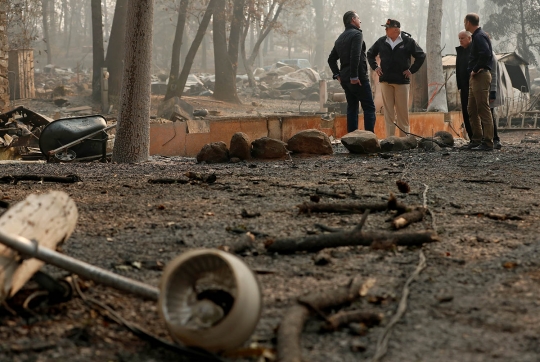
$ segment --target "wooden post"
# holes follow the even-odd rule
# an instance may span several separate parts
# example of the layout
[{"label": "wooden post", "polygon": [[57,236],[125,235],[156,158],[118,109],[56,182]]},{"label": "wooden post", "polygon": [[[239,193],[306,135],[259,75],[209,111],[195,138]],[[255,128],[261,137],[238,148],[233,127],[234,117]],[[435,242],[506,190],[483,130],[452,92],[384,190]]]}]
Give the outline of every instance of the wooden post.
[{"label": "wooden post", "polygon": [[326,104],[328,96],[327,93],[327,84],[326,80],[320,80],[319,83],[319,90],[320,112],[328,112],[328,108],[325,107],[325,102]]},{"label": "wooden post", "polygon": [[102,105],[101,109],[103,114],[108,114],[109,112],[108,88],[108,84],[109,74],[106,68],[101,68],[101,105]]}]

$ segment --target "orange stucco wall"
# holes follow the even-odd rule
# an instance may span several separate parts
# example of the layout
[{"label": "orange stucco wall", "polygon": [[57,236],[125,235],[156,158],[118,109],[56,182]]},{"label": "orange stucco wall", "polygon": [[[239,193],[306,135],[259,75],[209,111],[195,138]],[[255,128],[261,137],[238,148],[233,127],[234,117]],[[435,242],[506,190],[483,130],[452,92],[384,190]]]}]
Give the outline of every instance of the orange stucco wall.
[{"label": "orange stucco wall", "polygon": [[[224,118],[208,120],[209,132],[203,133],[191,133],[186,122],[155,123],[151,124],[150,133],[151,140],[150,145],[150,154],[153,155],[194,157],[206,143],[222,141],[229,145],[232,135],[237,132],[245,132],[252,140],[262,137],[270,137],[287,142],[294,134],[306,129],[318,129],[335,138],[340,138],[347,133],[346,116],[340,114],[331,122],[321,120],[321,115],[293,116],[287,116]],[[428,137],[440,130],[445,130],[456,136],[462,137],[461,131],[462,117],[460,112],[452,112],[448,113],[410,113],[411,134]],[[384,116],[378,114],[376,123],[375,132],[379,139],[385,138],[385,131]],[[359,128],[363,130],[363,119],[360,115]]]}]

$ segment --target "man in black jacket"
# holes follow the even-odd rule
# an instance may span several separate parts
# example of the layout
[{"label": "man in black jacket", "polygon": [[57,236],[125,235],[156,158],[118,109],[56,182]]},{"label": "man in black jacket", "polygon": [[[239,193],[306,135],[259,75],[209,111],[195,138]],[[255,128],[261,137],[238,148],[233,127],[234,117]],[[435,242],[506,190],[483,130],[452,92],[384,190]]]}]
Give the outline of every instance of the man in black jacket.
[{"label": "man in black jacket", "polygon": [[493,53],[491,43],[487,35],[479,26],[479,15],[472,13],[466,15],[464,21],[465,29],[472,33],[472,38],[468,68],[470,74],[469,85],[468,113],[472,131],[472,136],[470,146],[471,149],[477,151],[492,151],[494,147],[493,140],[494,133],[492,116],[489,103],[489,97],[491,82],[491,75],[490,71],[493,64]]},{"label": "man in black jacket", "polygon": [[[387,137],[395,135],[395,123],[397,113],[397,124],[400,128],[399,135],[404,136],[410,132],[408,110],[410,79],[412,75],[417,72],[423,63],[426,56],[424,52],[416,42],[410,35],[400,30],[400,25],[399,21],[389,18],[384,26],[386,30],[386,35],[378,39],[369,50],[367,53],[367,59],[372,69],[375,70],[379,77],[383,102]],[[377,64],[376,60],[377,54],[380,58],[380,65]],[[411,56],[415,59],[411,66]]]},{"label": "man in black jacket", "polygon": [[[345,30],[337,39],[328,59],[328,63],[333,73],[333,78],[338,80],[344,90],[347,101],[347,131],[351,132],[358,129],[359,102],[361,104],[364,114],[364,129],[368,131],[374,132],[375,122],[376,118],[375,113],[375,108],[367,71],[366,55],[365,54],[366,48],[360,26],[361,21],[355,11],[347,11],[342,18],[345,26]],[[340,60],[340,68],[337,63],[338,59]]]},{"label": "man in black jacket", "polygon": [[465,128],[470,141],[472,138],[472,131],[469,119],[469,115],[467,110],[468,106],[469,88],[469,81],[470,73],[467,69],[469,60],[470,53],[471,33],[463,29],[458,35],[460,46],[456,47],[456,75],[457,87],[460,92],[460,97],[462,108],[463,119]]}]

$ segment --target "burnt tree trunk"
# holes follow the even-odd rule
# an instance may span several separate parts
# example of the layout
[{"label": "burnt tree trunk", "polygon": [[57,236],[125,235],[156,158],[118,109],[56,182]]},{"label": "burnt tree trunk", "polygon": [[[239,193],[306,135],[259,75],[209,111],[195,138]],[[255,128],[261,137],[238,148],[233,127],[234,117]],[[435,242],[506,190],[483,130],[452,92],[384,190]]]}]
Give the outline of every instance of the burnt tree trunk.
[{"label": "burnt tree trunk", "polygon": [[187,8],[189,4],[189,0],[181,0],[179,6],[178,16],[176,29],[175,36],[173,43],[172,50],[171,67],[165,100],[167,100],[173,97],[177,79],[179,75],[180,69],[180,54],[186,21],[187,15]]},{"label": "burnt tree trunk", "polygon": [[50,41],[49,36],[49,14],[48,10],[49,8],[50,0],[42,0],[42,15],[43,37],[43,41],[45,42],[47,57],[47,64],[51,64],[52,62],[52,54]]},{"label": "burnt tree trunk", "polygon": [[104,55],[103,28],[102,19],[101,0],[91,0],[92,22],[92,34],[93,56],[93,66],[92,89],[92,98],[97,101],[101,99],[101,87],[100,83],[101,79],[101,69],[104,65]]},{"label": "burnt tree trunk", "polygon": [[105,62],[109,75],[108,85],[109,89],[109,97],[115,97],[119,96],[122,86],[122,77],[124,65],[125,45],[126,26],[127,8],[128,0],[117,0],[113,20]]},{"label": "burnt tree trunk", "polygon": [[8,62],[8,48],[9,50],[7,34],[5,30],[7,27],[7,16],[8,0],[0,0],[0,112],[7,111],[9,104],[9,91],[8,70],[7,66]]},{"label": "burnt tree trunk", "polygon": [[195,37],[186,56],[182,70],[178,78],[176,86],[174,92],[173,96],[182,97],[183,91],[192,66],[198,49],[204,37],[209,24],[213,13],[217,3],[222,2],[219,0],[210,0],[206,10],[201,21]]},{"label": "burnt tree trunk", "polygon": [[427,112],[448,112],[445,81],[442,62],[441,51],[441,33],[443,9],[443,0],[429,0],[428,13],[428,24],[426,36],[427,63],[428,85],[428,101]]},{"label": "burnt tree trunk", "polygon": [[238,58],[238,48],[241,30],[241,25],[243,21],[243,7],[245,0],[234,0],[234,6],[233,19],[231,23],[231,29],[229,41],[229,45],[227,48],[226,20],[225,2],[219,2],[213,17],[213,36],[216,80],[214,91],[214,97],[219,100],[235,103],[240,103],[237,93],[236,86],[236,74]]},{"label": "burnt tree trunk", "polygon": [[153,0],[133,0],[128,3],[126,30],[126,40],[125,65],[124,69],[117,130],[115,143],[113,151],[113,161],[120,163],[132,163],[146,161],[149,155],[150,137],[150,127],[149,123],[150,111],[152,44]]}]

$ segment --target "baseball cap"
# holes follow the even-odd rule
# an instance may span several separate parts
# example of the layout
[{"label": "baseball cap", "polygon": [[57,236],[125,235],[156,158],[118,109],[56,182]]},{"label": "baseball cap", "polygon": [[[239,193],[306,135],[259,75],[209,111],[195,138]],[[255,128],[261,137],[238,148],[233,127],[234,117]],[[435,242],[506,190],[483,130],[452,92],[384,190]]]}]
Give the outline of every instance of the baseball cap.
[{"label": "baseball cap", "polygon": [[388,28],[400,28],[400,22],[396,20],[392,19],[388,19],[386,22],[386,24],[380,25]]}]

